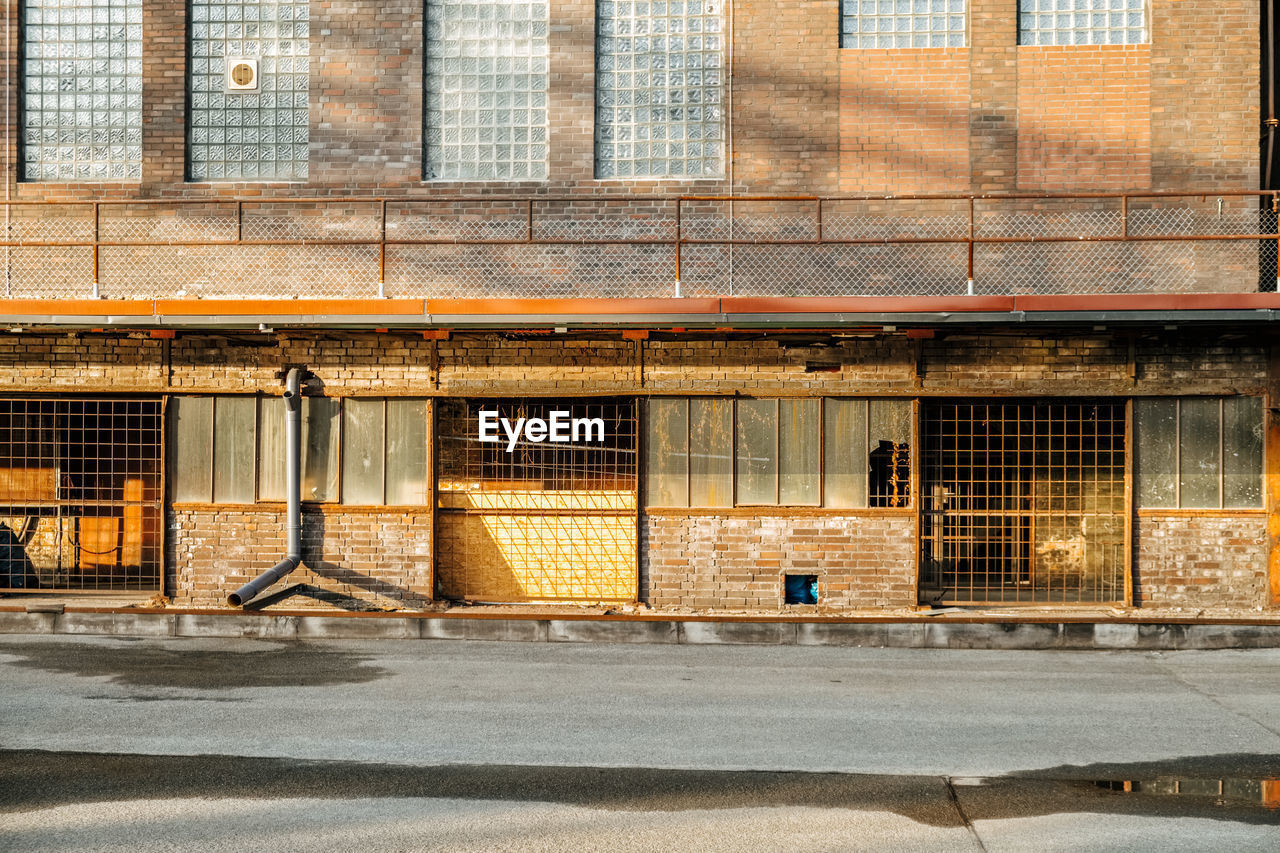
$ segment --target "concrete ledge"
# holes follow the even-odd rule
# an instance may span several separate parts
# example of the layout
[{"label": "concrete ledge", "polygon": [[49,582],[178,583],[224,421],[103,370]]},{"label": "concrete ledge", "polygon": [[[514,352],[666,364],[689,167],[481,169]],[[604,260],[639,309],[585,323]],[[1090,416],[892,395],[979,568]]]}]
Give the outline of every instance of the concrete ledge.
[{"label": "concrete ledge", "polygon": [[247,638],[268,639],[296,639],[298,634],[297,617],[276,615],[261,616],[232,613],[225,615],[203,614],[180,614],[176,617],[175,636],[192,637]]},{"label": "concrete ledge", "polygon": [[61,613],[0,610],[0,634],[239,638],[277,640],[414,639],[532,642],[718,645],[724,644],[951,649],[1191,650],[1280,648],[1280,624],[1086,621],[1004,621],[878,620],[822,621],[683,618],[604,618],[439,616],[411,612],[371,616],[340,613],[299,614],[226,612],[80,611]]},{"label": "concrete ledge", "polygon": [[678,623],[680,631],[680,642],[684,644],[765,644],[770,645],[793,644],[797,642],[797,623],[710,622],[687,621]]},{"label": "concrete ledge", "polygon": [[323,616],[296,617],[296,638],[301,639],[419,639],[422,635],[420,620],[399,618],[335,618]]},{"label": "concrete ledge", "polygon": [[548,624],[547,620],[439,618],[426,618],[421,620],[421,636],[426,639],[453,639],[524,642],[544,642],[548,640]]},{"label": "concrete ledge", "polygon": [[176,615],[163,614],[97,613],[72,612],[55,615],[54,632],[60,634],[74,634],[152,637],[172,637],[175,631]]},{"label": "concrete ledge", "polygon": [[669,621],[624,622],[620,621],[548,620],[548,642],[602,642],[609,643],[674,644],[680,642],[678,623]]},{"label": "concrete ledge", "polygon": [[1026,624],[1009,622],[978,624],[950,624],[933,622],[924,625],[922,646],[926,648],[1035,649],[1046,649],[1059,648],[1061,643],[1060,625],[1047,624]]},{"label": "concrete ledge", "polygon": [[27,634],[47,634],[55,632],[55,623],[57,614],[48,613],[13,612],[0,612],[0,633]]}]

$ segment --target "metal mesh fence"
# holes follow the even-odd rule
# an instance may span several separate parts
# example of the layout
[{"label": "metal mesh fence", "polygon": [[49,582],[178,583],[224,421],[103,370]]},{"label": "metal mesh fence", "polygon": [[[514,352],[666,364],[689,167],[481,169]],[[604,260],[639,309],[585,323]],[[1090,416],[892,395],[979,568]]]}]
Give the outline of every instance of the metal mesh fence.
[{"label": "metal mesh fence", "polygon": [[78,298],[94,295],[137,298],[220,296],[269,298],[406,296],[424,298],[510,297],[831,296],[943,296],[964,294],[1153,293],[1249,292],[1275,289],[1277,216],[1252,196],[1217,197],[787,198],[548,198],[141,202],[122,204],[13,204],[7,207],[3,256],[5,297]]}]

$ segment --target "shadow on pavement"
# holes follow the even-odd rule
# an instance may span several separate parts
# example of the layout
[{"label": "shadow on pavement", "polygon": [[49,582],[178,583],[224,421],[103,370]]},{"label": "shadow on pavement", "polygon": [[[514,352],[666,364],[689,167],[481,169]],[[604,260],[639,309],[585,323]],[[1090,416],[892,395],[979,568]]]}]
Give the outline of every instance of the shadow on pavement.
[{"label": "shadow on pavement", "polygon": [[1055,768],[984,780],[952,780],[939,776],[902,776],[823,773],[485,765],[417,766],[228,756],[156,756],[14,750],[0,752],[0,812],[33,811],[72,803],[200,798],[298,799],[432,798],[555,803],[610,810],[665,812],[760,807],[803,807],[891,812],[934,827],[958,827],[974,821],[1084,812],[1164,817],[1197,817],[1257,824],[1280,824],[1280,802],[1268,801],[1280,756],[1237,754],[1145,764]]}]

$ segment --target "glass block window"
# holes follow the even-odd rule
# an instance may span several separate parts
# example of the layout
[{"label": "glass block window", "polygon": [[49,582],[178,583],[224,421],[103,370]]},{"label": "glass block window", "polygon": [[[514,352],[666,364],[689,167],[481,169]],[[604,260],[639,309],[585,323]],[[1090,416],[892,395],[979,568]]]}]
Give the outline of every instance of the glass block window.
[{"label": "glass block window", "polygon": [[602,0],[597,3],[596,74],[596,177],[605,178],[721,177],[724,173],[725,151],[724,77],[725,67],[724,7],[721,0]]},{"label": "glass block window", "polygon": [[39,181],[140,180],[142,160],[142,0],[27,0],[22,7],[22,73],[23,179]]},{"label": "glass block window", "polygon": [[[309,107],[309,10],[307,2],[252,0],[225,2],[221,0],[190,0],[190,26],[188,175],[195,181],[240,180],[304,180],[308,173]],[[225,57],[245,57],[258,59],[258,90],[226,92]]]},{"label": "glass block window", "polygon": [[966,44],[966,0],[842,0],[841,19],[841,48],[887,48],[962,47]]},{"label": "glass block window", "polygon": [[547,174],[547,116],[549,3],[545,0],[428,0],[426,5],[425,38],[424,178],[450,180],[544,180]]},{"label": "glass block window", "polygon": [[1147,43],[1149,39],[1146,10],[1147,0],[1019,0],[1019,43],[1025,45],[1086,45]]}]

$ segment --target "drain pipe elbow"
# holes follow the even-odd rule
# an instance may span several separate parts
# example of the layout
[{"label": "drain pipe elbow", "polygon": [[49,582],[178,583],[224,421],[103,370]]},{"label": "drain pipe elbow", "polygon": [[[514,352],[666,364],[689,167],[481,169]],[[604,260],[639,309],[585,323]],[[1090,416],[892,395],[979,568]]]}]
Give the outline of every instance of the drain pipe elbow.
[{"label": "drain pipe elbow", "polygon": [[287,554],[276,565],[228,596],[228,603],[233,606],[242,606],[253,599],[262,591],[297,568],[302,561],[301,530],[301,383],[303,371],[297,367],[288,370],[283,398],[286,423],[285,461],[286,497],[286,538]]}]

